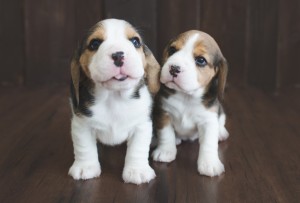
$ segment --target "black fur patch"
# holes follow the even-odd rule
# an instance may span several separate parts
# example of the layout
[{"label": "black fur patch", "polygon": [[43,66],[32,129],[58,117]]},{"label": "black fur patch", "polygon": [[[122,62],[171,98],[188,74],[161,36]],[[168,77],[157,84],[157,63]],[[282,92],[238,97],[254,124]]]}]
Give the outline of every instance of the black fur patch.
[{"label": "black fur patch", "polygon": [[167,87],[163,84],[162,84],[160,89],[159,94],[160,95],[163,97],[167,98],[171,95],[176,93],[176,90],[172,89],[171,89]]},{"label": "black fur patch", "polygon": [[211,107],[212,106],[216,103],[218,96],[218,77],[216,74],[212,79],[205,93],[202,97],[204,104],[207,108]]},{"label": "black fur patch", "polygon": [[221,104],[219,104],[218,113],[218,117],[219,117],[224,114],[224,110]]},{"label": "black fur patch", "polygon": [[80,77],[79,88],[79,102],[77,102],[75,91],[75,90],[72,80],[71,83],[71,88],[70,90],[72,103],[73,105],[73,110],[75,114],[79,115],[83,115],[89,117],[91,117],[93,114],[89,107],[94,104],[95,99],[93,95],[93,90],[94,86],[93,82],[84,75],[84,74],[81,69]]},{"label": "black fur patch", "polygon": [[140,80],[140,81],[136,87],[134,92],[132,96],[131,97],[131,98],[138,99],[140,98],[140,89],[145,85],[145,81],[144,80]]}]

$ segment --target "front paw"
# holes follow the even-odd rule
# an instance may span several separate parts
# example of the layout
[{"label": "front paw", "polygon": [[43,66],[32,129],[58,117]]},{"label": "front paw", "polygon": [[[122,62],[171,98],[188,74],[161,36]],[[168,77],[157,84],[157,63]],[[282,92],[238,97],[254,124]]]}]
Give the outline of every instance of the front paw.
[{"label": "front paw", "polygon": [[174,160],[175,160],[177,151],[176,147],[159,147],[153,151],[152,156],[155,161],[164,162],[170,162]]},{"label": "front paw", "polygon": [[148,164],[148,166],[141,168],[130,167],[126,167],[124,168],[122,176],[124,181],[127,183],[132,183],[136,184],[147,183],[151,181],[156,176],[154,171]]},{"label": "front paw", "polygon": [[204,156],[203,156],[198,159],[198,172],[202,175],[210,176],[210,177],[222,175],[221,174],[225,171],[224,166],[221,162],[218,157]]},{"label": "front paw", "polygon": [[74,161],[74,162],[70,169],[69,170],[68,174],[74,178],[76,180],[82,179],[84,180],[94,178],[100,176],[101,173],[100,164],[99,162],[91,163],[80,162]]},{"label": "front paw", "polygon": [[219,135],[219,141],[223,141],[227,139],[229,137],[229,133],[228,132],[225,128],[226,127],[222,127],[220,130]]}]

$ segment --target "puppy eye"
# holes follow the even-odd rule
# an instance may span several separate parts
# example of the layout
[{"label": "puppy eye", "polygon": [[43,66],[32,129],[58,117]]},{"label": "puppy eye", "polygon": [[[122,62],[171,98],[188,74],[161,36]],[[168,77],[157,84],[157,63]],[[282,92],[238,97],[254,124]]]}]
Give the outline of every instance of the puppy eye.
[{"label": "puppy eye", "polygon": [[170,48],[169,46],[168,52],[169,57],[170,56],[174,54],[177,50],[175,47],[171,46]]},{"label": "puppy eye", "polygon": [[207,62],[205,58],[203,57],[196,57],[195,60],[196,65],[202,67],[206,66],[207,64]]},{"label": "puppy eye", "polygon": [[98,39],[92,39],[89,44],[88,47],[88,48],[90,51],[94,51],[98,49],[102,42],[102,40]]},{"label": "puppy eye", "polygon": [[141,47],[141,43],[138,37],[134,37],[129,39],[131,41],[135,48],[140,48]]}]

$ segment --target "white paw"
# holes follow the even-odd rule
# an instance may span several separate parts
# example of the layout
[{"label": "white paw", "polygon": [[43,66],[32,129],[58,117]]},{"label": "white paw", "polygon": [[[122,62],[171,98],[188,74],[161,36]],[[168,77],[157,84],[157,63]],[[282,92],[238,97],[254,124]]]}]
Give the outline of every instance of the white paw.
[{"label": "white paw", "polygon": [[223,128],[220,129],[219,136],[219,141],[223,141],[227,139],[229,136],[229,134],[227,130],[223,127]]},{"label": "white paw", "polygon": [[77,162],[75,161],[69,170],[68,174],[74,178],[76,180],[82,179],[84,180],[94,178],[100,176],[101,173],[100,164],[99,162],[93,163],[89,163]]},{"label": "white paw", "polygon": [[153,151],[152,156],[155,161],[164,162],[170,162],[174,160],[175,160],[177,151],[176,147],[159,147]]},{"label": "white paw", "polygon": [[182,141],[180,138],[176,138],[176,145],[180,145]]},{"label": "white paw", "polygon": [[132,183],[136,184],[147,183],[151,181],[156,176],[154,171],[149,165],[143,168],[127,167],[125,165],[122,176],[124,181],[127,183]]},{"label": "white paw", "polygon": [[202,175],[210,176],[210,177],[222,175],[221,174],[225,171],[224,166],[221,162],[218,157],[204,156],[203,156],[198,159],[198,172]]}]

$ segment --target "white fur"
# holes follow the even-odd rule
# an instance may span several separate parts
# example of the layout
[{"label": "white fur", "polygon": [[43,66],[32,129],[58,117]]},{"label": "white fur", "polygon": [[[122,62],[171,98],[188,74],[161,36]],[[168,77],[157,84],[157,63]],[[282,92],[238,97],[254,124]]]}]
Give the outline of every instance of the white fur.
[{"label": "white fur", "polygon": [[[148,182],[155,177],[155,173],[148,163],[148,156],[150,144],[152,136],[152,122],[150,118],[152,99],[147,87],[143,86],[140,90],[140,99],[135,99],[131,98],[135,89],[137,82],[143,77],[144,71],[141,57],[130,42],[124,36],[125,21],[113,20],[107,20],[103,23],[107,32],[108,42],[104,41],[91,61],[90,70],[92,78],[96,84],[94,91],[95,100],[94,104],[90,108],[94,116],[88,117],[73,114],[71,127],[72,131],[72,137],[74,148],[75,160],[68,173],[75,179],[88,179],[98,177],[101,172],[97,149],[97,140],[108,145],[117,145],[127,140],[127,150],[123,172],[123,181],[138,184]],[[117,51],[125,51],[125,66],[121,68],[117,68],[112,65],[112,59],[108,59],[108,55]],[[133,78],[122,81],[112,81],[103,85],[103,82],[119,73],[118,71],[122,71]]]},{"label": "white fur", "polygon": [[[219,175],[224,171],[224,167],[219,158],[218,153],[218,141],[226,139],[228,137],[228,133],[225,128],[225,115],[221,115],[218,119],[218,113],[209,110],[200,102],[205,89],[198,82],[197,77],[197,73],[195,69],[195,61],[192,54],[194,44],[201,36],[197,34],[190,37],[182,49],[172,55],[166,62],[162,69],[161,80],[167,87],[177,90],[176,94],[172,94],[167,98],[163,98],[162,103],[163,110],[167,112],[171,119],[171,123],[158,132],[159,143],[157,148],[152,155],[155,161],[169,162],[175,159],[176,155],[176,143],[180,143],[180,140],[195,140],[199,137],[200,147],[197,164],[199,173],[204,175],[211,176]],[[181,67],[181,71],[175,79],[169,74],[169,65],[176,65]]]},{"label": "white fur", "polygon": [[[136,49],[128,39],[125,33],[125,29],[128,23],[122,20],[108,19],[101,22],[105,32],[106,39],[104,40],[94,56],[93,56],[89,66],[89,71],[90,69],[92,79],[108,89],[114,89],[112,90],[121,89],[126,89],[130,88],[138,83],[139,79],[144,75],[144,68],[142,59],[141,54],[136,51]],[[124,51],[124,64],[121,68],[116,68],[112,60],[111,55],[119,51]],[[129,76],[130,77],[121,83],[111,78],[120,74]]]},{"label": "white fur", "polygon": [[[195,42],[201,38],[201,35],[197,34],[194,34],[186,43],[182,49],[170,56],[162,68],[160,80],[163,83],[168,87],[175,90],[182,91],[188,94],[193,94],[197,91],[199,90],[199,84],[197,78],[197,74],[193,55],[191,51],[193,49]],[[179,73],[177,77],[173,77],[171,74],[170,76],[169,68],[171,65],[175,65],[180,66],[181,70],[180,75]]]}]

